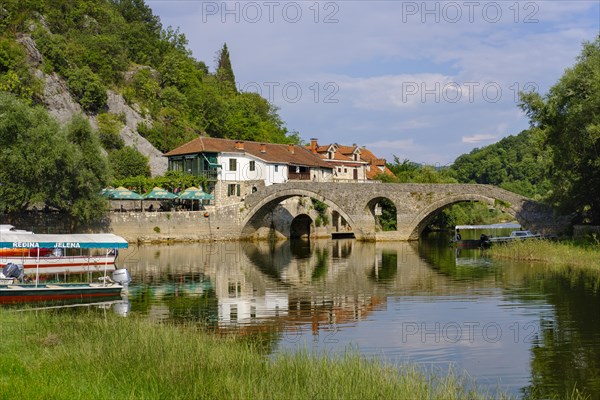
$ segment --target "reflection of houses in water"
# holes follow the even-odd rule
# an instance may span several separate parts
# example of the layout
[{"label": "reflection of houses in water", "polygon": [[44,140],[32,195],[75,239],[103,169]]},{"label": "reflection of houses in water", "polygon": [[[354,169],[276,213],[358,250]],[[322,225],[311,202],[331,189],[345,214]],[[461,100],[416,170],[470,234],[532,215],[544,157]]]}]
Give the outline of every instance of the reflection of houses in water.
[{"label": "reflection of houses in water", "polygon": [[255,322],[259,319],[276,318],[284,316],[288,314],[288,302],[287,293],[281,293],[274,292],[267,293],[263,296],[243,295],[238,296],[235,294],[225,298],[219,296],[218,306],[219,314],[219,324],[242,324]]},{"label": "reflection of houses in water", "polygon": [[299,325],[310,324],[313,334],[318,334],[319,330],[326,329],[330,329],[334,325],[338,325],[361,321],[374,310],[385,306],[386,299],[385,295],[380,295],[369,293],[358,293],[351,296],[343,294],[334,295],[326,294],[321,295],[315,294],[308,297],[290,297],[289,317],[286,319],[294,325]]}]

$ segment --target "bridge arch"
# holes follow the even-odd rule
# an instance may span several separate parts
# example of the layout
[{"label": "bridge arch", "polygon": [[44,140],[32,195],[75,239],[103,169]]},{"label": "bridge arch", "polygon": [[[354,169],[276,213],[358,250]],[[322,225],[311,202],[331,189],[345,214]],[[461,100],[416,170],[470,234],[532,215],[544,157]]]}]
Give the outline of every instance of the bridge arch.
[{"label": "bridge arch", "polygon": [[[375,195],[366,203],[365,210],[369,217],[373,219],[374,226],[375,226],[379,229],[390,231],[397,231],[398,215],[398,208],[395,202],[388,197],[383,195]],[[387,217],[394,220],[386,227],[381,226],[381,220],[378,218],[384,214]]]},{"label": "bridge arch", "polygon": [[325,203],[331,210],[336,212],[343,217],[354,232],[356,237],[360,238],[360,233],[357,228],[357,224],[350,215],[335,202],[319,193],[310,190],[294,188],[296,189],[286,189],[278,191],[267,196],[262,199],[256,204],[246,211],[246,214],[241,223],[241,237],[250,237],[255,230],[259,227],[266,216],[272,210],[280,203],[285,200],[294,197],[305,197],[314,198]]},{"label": "bridge arch", "polygon": [[306,239],[311,237],[314,230],[313,219],[307,214],[303,213],[298,215],[291,221],[290,230],[290,239]]},{"label": "bridge arch", "polygon": [[[458,203],[472,201],[486,203],[492,206],[496,206],[496,200],[509,204],[505,200],[478,194],[453,194],[436,201],[419,211],[412,219],[409,225],[409,232],[410,230],[409,240],[418,240],[425,227],[428,226],[436,214],[445,208]],[[519,210],[512,205],[511,205],[503,210],[512,217],[518,220],[519,218]]]}]

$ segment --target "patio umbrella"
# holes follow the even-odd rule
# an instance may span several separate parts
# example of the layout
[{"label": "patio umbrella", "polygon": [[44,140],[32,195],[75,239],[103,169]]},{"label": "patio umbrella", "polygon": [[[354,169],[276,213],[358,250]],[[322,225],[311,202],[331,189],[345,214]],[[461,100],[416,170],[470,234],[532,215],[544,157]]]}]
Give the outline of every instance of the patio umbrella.
[{"label": "patio umbrella", "polygon": [[115,189],[112,189],[108,195],[108,198],[114,200],[141,200],[143,197],[137,193],[123,187],[119,187]]},{"label": "patio umbrella", "polygon": [[163,200],[169,200],[176,199],[177,197],[178,196],[164,189],[157,187],[155,187],[152,191],[148,193],[143,196],[144,199]]},{"label": "patio umbrella", "polygon": [[206,193],[200,189],[195,187],[190,187],[183,191],[179,196],[179,200],[192,200],[192,212],[193,210],[193,200],[213,200],[214,196],[210,194]]},{"label": "patio umbrella", "polygon": [[190,187],[182,192],[179,196],[179,199],[186,200],[213,200],[214,196],[210,194],[206,193],[200,189],[195,187]]},{"label": "patio umbrella", "polygon": [[100,193],[102,197],[109,198],[110,198],[110,196],[114,190],[113,188],[104,188]]}]

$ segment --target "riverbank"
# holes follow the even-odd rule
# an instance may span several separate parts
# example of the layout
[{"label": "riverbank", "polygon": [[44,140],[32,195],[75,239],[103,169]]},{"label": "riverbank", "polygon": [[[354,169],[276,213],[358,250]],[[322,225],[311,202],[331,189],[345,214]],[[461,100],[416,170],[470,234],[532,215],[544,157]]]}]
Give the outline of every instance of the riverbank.
[{"label": "riverbank", "polygon": [[247,340],[220,338],[199,331],[196,326],[158,325],[147,320],[100,315],[92,311],[74,314],[43,312],[11,312],[0,310],[2,329],[0,368],[2,372],[0,391],[5,399],[71,399],[75,398],[108,399],[170,398],[174,399],[203,398],[235,399],[252,398],[311,399],[366,399],[441,398],[450,399],[503,397],[498,392],[490,395],[477,394],[467,379],[453,374],[431,378],[417,367],[407,365],[398,371],[397,367],[367,360],[355,354],[338,357],[318,358],[302,353],[269,358]]},{"label": "riverbank", "polygon": [[525,240],[523,241],[516,241],[492,246],[488,251],[490,256],[497,258],[507,259],[519,261],[541,262],[557,268],[573,267],[583,270],[600,272],[600,244],[586,244],[569,241],[557,242],[546,240]]}]

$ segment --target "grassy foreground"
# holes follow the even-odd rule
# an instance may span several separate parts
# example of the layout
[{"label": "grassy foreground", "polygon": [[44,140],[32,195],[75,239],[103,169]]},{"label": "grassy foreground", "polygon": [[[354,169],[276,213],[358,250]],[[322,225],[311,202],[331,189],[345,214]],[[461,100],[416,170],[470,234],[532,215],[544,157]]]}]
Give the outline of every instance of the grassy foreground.
[{"label": "grassy foreground", "polygon": [[[230,399],[434,399],[486,398],[468,385],[466,379],[452,374],[430,378],[415,366],[407,366],[400,369],[362,358],[356,354],[332,358],[317,358],[304,353],[267,358],[250,345],[239,340],[217,338],[188,326],[158,325],[143,319],[102,316],[93,312],[73,314],[0,311],[1,334],[0,345],[0,399],[197,399],[201,398]],[[487,396],[498,399],[499,393]]]},{"label": "grassy foreground", "polygon": [[600,271],[600,245],[596,244],[589,244],[585,245],[572,242],[557,242],[545,240],[523,240],[492,246],[489,250],[489,254],[493,257],[524,261],[542,262],[559,268],[568,267],[576,267],[583,270],[596,271]]}]

